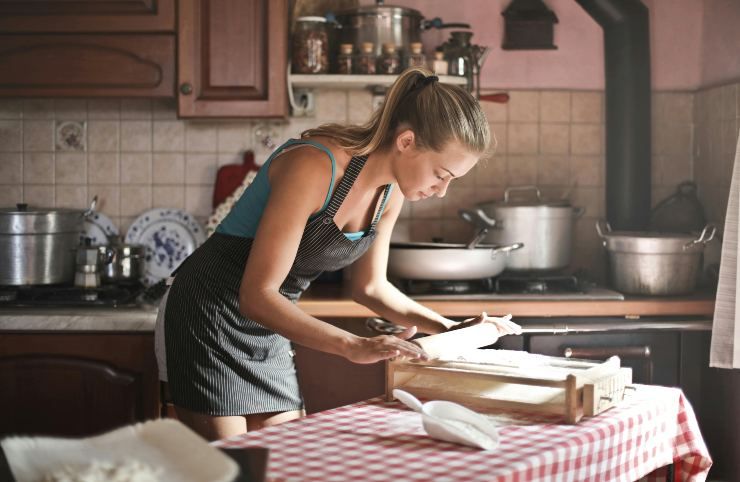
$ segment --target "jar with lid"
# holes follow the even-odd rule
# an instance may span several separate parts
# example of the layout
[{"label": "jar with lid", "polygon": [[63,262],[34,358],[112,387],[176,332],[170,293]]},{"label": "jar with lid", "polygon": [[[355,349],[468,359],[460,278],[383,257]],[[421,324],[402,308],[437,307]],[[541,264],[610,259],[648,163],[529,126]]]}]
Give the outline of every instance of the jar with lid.
[{"label": "jar with lid", "polygon": [[337,74],[349,74],[353,73],[353,44],[341,44],[339,54],[337,58]]},{"label": "jar with lid", "polygon": [[447,75],[448,71],[448,62],[444,58],[444,52],[440,51],[435,51],[434,55],[434,59],[431,63],[430,67],[434,74],[439,75]]},{"label": "jar with lid", "polygon": [[363,42],[361,45],[361,50],[356,59],[355,71],[359,74],[376,74],[376,56],[374,52],[374,44],[371,42]]},{"label": "jar with lid", "polygon": [[302,74],[316,74],[327,73],[329,70],[329,47],[327,23],[325,18],[316,16],[297,17],[293,35],[292,48],[292,72]]},{"label": "jar with lid", "polygon": [[412,42],[410,45],[410,53],[408,59],[408,67],[426,67],[426,58],[422,51],[422,42]]},{"label": "jar with lid", "polygon": [[398,74],[401,70],[401,62],[400,57],[396,50],[396,47],[394,43],[384,43],[382,53],[378,60],[378,66],[377,70],[379,74]]}]

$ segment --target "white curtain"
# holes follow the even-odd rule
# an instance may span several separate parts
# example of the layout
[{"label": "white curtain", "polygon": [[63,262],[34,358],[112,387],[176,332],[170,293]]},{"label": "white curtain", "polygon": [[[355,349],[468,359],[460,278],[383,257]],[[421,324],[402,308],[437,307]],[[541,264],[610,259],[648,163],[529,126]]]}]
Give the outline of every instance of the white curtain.
[{"label": "white curtain", "polygon": [[738,276],[740,269],[740,253],[738,249],[738,241],[740,237],[740,140],[739,137],[735,157],[731,185],[724,230],[720,267],[718,288],[715,306],[711,344],[710,359],[710,366],[721,368],[740,368],[740,306],[736,303],[740,292],[740,280]]}]

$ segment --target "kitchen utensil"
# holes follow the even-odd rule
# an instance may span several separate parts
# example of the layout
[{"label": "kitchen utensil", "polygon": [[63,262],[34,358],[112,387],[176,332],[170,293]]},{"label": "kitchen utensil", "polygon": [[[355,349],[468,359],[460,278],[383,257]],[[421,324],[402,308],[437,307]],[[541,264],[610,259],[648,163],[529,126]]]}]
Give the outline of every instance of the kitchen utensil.
[{"label": "kitchen utensil", "polygon": [[75,252],[75,277],[74,282],[75,286],[82,288],[95,288],[99,287],[101,283],[100,272],[100,267],[104,259],[105,254],[100,252],[98,246],[93,246],[90,238],[84,238],[83,242],[78,246]]},{"label": "kitchen utensil", "polygon": [[691,293],[695,289],[698,279],[704,245],[713,239],[716,232],[715,226],[708,224],[698,236],[687,234],[647,232],[613,231],[608,223],[600,221],[596,223],[596,229],[608,253],[610,283],[615,289],[628,294],[663,295],[674,295]]},{"label": "kitchen utensil", "polygon": [[499,438],[498,431],[494,423],[482,415],[456,403],[445,401],[432,401],[423,403],[410,393],[399,389],[393,389],[393,396],[411,409],[421,414],[424,429],[432,438],[487,450],[494,450],[499,444]]},{"label": "kitchen utensil", "polygon": [[105,283],[135,283],[141,281],[144,275],[144,266],[146,254],[146,246],[139,244],[126,244],[116,237],[111,239],[111,244],[97,247],[101,256],[101,281]]},{"label": "kitchen utensil", "polygon": [[[583,214],[584,209],[572,207],[567,200],[544,200],[538,188],[534,186],[508,187],[504,194],[504,200],[484,202],[477,205],[490,218],[497,223],[489,232],[485,239],[488,243],[503,244],[518,242],[524,243],[525,248],[511,255],[506,268],[512,270],[555,270],[567,267],[570,261],[573,226],[574,219]],[[515,199],[515,193],[526,193]]]},{"label": "kitchen utensil", "polygon": [[478,99],[481,101],[488,101],[496,103],[506,103],[509,101],[510,97],[508,93],[496,93],[492,94],[479,95]]},{"label": "kitchen utensil", "polygon": [[697,196],[697,184],[692,181],[686,181],[679,184],[674,194],[659,202],[653,209],[651,213],[651,229],[656,231],[680,233],[687,233],[701,230],[707,223],[704,209]]},{"label": "kitchen utensil", "polygon": [[[432,359],[438,358],[444,356],[455,356],[460,353],[470,350],[471,347],[475,348],[492,345],[496,343],[501,335],[497,325],[489,322],[482,323],[462,328],[451,330],[438,334],[414,339],[414,342],[421,346],[427,354]],[[511,314],[496,319],[506,322],[512,319]]]},{"label": "kitchen utensil", "polygon": [[83,231],[86,211],[81,210],[57,208],[53,209],[28,207],[24,202],[13,208],[0,208],[0,276],[0,285],[24,285],[70,283],[74,281],[75,265],[75,250],[80,241],[80,235]]},{"label": "kitchen utensil", "polygon": [[253,151],[244,151],[242,164],[231,164],[220,167],[217,172],[214,187],[212,207],[216,208],[240,186],[248,173],[251,171],[258,171],[260,167],[255,164]]},{"label": "kitchen utensil", "polygon": [[383,43],[393,43],[404,56],[410,51],[410,44],[414,42],[421,42],[421,34],[423,30],[434,28],[470,28],[469,24],[459,23],[444,23],[439,17],[429,20],[425,19],[420,11],[410,8],[388,5],[383,5],[382,0],[373,5],[365,5],[336,12],[336,19],[341,27],[341,43],[349,43],[358,47],[364,43],[372,43],[374,47],[376,56],[380,56]]},{"label": "kitchen utensil", "polygon": [[127,244],[140,244],[146,247],[144,282],[149,285],[169,276],[193,251],[205,241],[206,237],[204,229],[194,217],[185,211],[169,208],[160,208],[147,211],[142,214],[133,222],[126,235],[125,240]]},{"label": "kitchen utensil", "polygon": [[482,210],[478,209],[474,211],[464,209],[460,209],[458,212],[462,219],[474,225],[477,229],[475,235],[466,246],[467,249],[472,249],[476,247],[488,233],[489,229],[495,226],[495,221],[488,218]]},{"label": "kitchen utensil", "polygon": [[467,249],[466,245],[462,244],[428,243],[391,243],[389,252],[388,269],[390,275],[399,278],[417,280],[448,280],[477,279],[497,276],[506,268],[511,252],[523,248],[523,243],[514,243],[507,245],[478,245],[473,249]]}]

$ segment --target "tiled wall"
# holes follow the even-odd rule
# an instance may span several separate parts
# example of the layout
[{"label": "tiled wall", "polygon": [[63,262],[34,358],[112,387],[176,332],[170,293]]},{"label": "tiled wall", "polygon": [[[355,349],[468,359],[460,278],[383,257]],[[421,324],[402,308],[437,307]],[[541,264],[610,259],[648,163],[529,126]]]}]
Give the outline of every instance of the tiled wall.
[{"label": "tiled wall", "polygon": [[735,83],[728,85],[704,89],[697,92],[695,97],[694,118],[696,123],[694,149],[695,179],[699,187],[699,196],[704,204],[709,221],[714,222],[721,228],[724,222],[735,155],[740,125],[740,84]]},{"label": "tiled wall", "polygon": [[[56,99],[0,99],[0,207],[22,201],[35,205],[85,207],[96,193],[100,198],[100,207],[124,232],[139,213],[153,207],[185,208],[203,221],[211,212],[212,188],[218,166],[238,162],[244,149],[255,149],[258,157],[264,159],[270,150],[261,143],[265,122],[239,121],[178,121],[174,100]],[[568,196],[574,205],[586,207],[586,214],[577,221],[573,268],[585,268],[601,277],[605,258],[593,228],[596,220],[604,215],[604,101],[602,91],[512,91],[509,104],[485,103],[485,109],[499,145],[494,156],[476,167],[474,172],[452,184],[447,197],[407,205],[394,235],[399,239],[426,240],[439,237],[452,242],[466,240],[473,231],[456,216],[458,208],[501,197],[506,186],[537,184],[547,196]],[[707,93],[655,93],[653,100],[653,180],[655,201],[667,196],[680,181],[692,178],[693,116],[715,94]],[[268,124],[277,142],[321,122],[362,122],[371,114],[371,95],[364,91],[318,91],[316,97],[317,112],[313,118],[292,118],[288,123]],[[66,121],[85,122],[86,151],[68,151],[56,146],[55,131]],[[717,185],[729,177],[718,175]],[[711,172],[718,162],[710,161]]]}]

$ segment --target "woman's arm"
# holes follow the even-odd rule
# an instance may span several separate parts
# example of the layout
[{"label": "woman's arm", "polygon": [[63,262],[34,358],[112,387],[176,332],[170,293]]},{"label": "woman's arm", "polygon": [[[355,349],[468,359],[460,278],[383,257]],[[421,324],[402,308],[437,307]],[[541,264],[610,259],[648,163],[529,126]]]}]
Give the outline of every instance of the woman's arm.
[{"label": "woman's arm", "polygon": [[327,193],[331,176],[331,164],[325,155],[310,148],[301,148],[284,153],[271,162],[269,175],[271,186],[270,196],[256,233],[242,279],[239,294],[240,311],[245,316],[299,344],[318,350],[339,355],[359,363],[370,363],[395,356],[424,357],[423,350],[418,346],[403,339],[414,335],[415,330],[408,330],[399,336],[359,337],[308,315],[280,294],[279,290],[294,262],[307,219],[322,206]]},{"label": "woman's arm", "polygon": [[366,306],[384,318],[404,326],[417,326],[420,332],[431,334],[436,334],[446,331],[485,322],[490,322],[496,324],[501,334],[521,333],[521,327],[507,319],[489,317],[485,312],[475,317],[467,319],[460,323],[446,318],[409,298],[388,281],[386,275],[390,241],[393,228],[402,208],[403,198],[399,190],[395,190],[393,197],[377,228],[377,238],[368,252],[353,265],[352,278],[352,295],[356,301]]},{"label": "woman's arm", "polygon": [[437,334],[445,331],[457,323],[410,299],[387,280],[386,274],[391,234],[403,204],[403,197],[399,189],[394,189],[386,210],[377,226],[377,236],[368,252],[353,264],[351,285],[353,299],[369,308],[385,319],[404,326],[417,326],[420,332],[431,334]]}]

